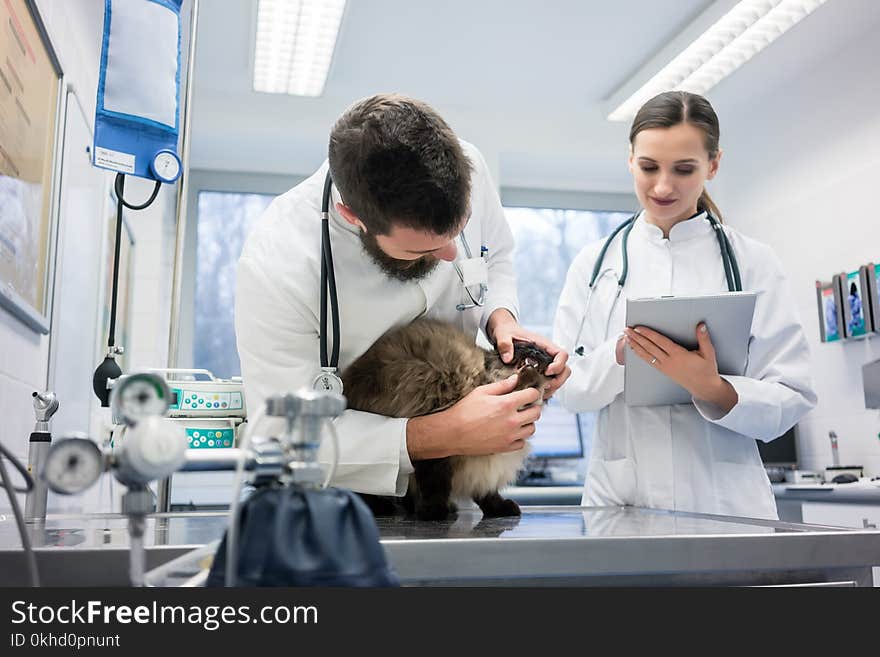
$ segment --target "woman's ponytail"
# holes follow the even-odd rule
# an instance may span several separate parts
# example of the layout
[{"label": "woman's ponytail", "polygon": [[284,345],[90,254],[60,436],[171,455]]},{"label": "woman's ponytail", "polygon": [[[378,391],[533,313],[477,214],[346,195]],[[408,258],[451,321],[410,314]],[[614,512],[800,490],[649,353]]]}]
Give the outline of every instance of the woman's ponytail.
[{"label": "woman's ponytail", "polygon": [[708,192],[704,187],[698,200],[697,205],[697,210],[701,212],[705,211],[712,215],[721,223],[723,223],[723,219],[720,210],[710,196]]}]

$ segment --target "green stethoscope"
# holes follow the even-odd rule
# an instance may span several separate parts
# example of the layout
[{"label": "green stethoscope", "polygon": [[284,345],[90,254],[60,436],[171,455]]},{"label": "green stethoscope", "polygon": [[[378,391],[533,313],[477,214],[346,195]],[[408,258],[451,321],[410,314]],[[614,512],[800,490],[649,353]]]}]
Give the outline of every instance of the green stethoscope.
[{"label": "green stethoscope", "polygon": [[[607,340],[611,318],[628,276],[628,243],[629,235],[633,228],[640,213],[637,212],[621,224],[609,235],[600,251],[592,271],[586,305],[577,336],[579,340],[587,316],[594,291],[599,281],[607,274],[613,274],[617,279],[617,290],[606,321],[604,339]],[[714,230],[718,241],[729,291],[743,291],[738,263],[731,244],[719,221],[710,213],[706,211],[706,217]],[[616,276],[614,270],[609,267],[603,270],[602,266],[606,253],[617,235],[622,232],[622,268],[620,276]],[[583,355],[583,347],[579,347],[574,351],[579,355]],[[697,217],[701,212],[689,219]]]}]

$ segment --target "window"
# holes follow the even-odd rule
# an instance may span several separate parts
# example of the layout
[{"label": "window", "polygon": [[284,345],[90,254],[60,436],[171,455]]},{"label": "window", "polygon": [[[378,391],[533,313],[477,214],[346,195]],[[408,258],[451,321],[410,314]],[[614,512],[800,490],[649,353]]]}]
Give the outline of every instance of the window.
[{"label": "window", "polygon": [[234,331],[234,300],[236,267],[247,235],[253,223],[273,200],[274,195],[267,194],[200,191],[198,195],[194,332],[193,347],[194,367],[210,370],[216,377],[227,378],[240,375],[240,364],[237,352]]},{"label": "window", "polygon": [[[197,198],[196,246],[193,358],[193,366],[210,370],[216,377],[227,378],[241,374],[234,333],[234,299],[236,266],[246,237],[253,223],[269,205],[276,194],[208,191],[201,189]],[[549,337],[552,333],[556,306],[571,262],[586,244],[602,239],[630,215],[626,212],[586,211],[528,207],[505,207],[505,213],[515,239],[514,263],[517,271],[522,326]],[[594,414],[580,414],[580,420],[558,406],[547,409],[554,419],[547,426],[566,420],[566,413],[574,427],[579,420],[585,455],[589,452],[595,419]],[[548,449],[557,438],[547,431]]]},{"label": "window", "polygon": [[[515,240],[514,263],[516,269],[520,310],[520,322],[525,328],[548,337],[552,336],[555,311],[571,263],[585,245],[605,238],[620,224],[632,215],[628,212],[589,211],[526,207],[505,207],[504,210]],[[553,428],[580,424],[584,455],[589,454],[596,417],[595,413],[582,413],[575,415],[555,404],[547,407],[548,414],[539,423],[542,429],[534,438],[542,443],[533,445],[534,452],[540,454],[551,449],[561,436],[554,436]]]},{"label": "window", "polygon": [[514,258],[518,281],[518,291],[522,326],[550,336],[552,330],[556,306],[571,262],[585,245],[607,237],[617,226],[632,215],[627,212],[604,212],[522,207],[505,207],[504,211],[514,236],[516,246]]}]

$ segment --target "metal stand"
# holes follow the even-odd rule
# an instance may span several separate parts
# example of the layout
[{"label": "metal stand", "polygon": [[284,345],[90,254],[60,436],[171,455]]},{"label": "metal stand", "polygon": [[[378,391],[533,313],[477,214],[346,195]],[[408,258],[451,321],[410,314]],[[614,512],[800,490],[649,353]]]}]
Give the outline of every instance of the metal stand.
[{"label": "metal stand", "polygon": [[146,560],[143,536],[144,538],[146,516],[154,510],[151,493],[145,485],[128,490],[122,497],[122,513],[128,517],[128,529],[130,540],[130,553],[129,566],[130,582],[132,587],[143,587]]},{"label": "metal stand", "polygon": [[169,477],[159,481],[157,487],[157,512],[164,513],[170,512],[171,496],[171,477]]},{"label": "metal stand", "polygon": [[34,431],[30,434],[28,460],[28,467],[33,479],[33,485],[30,491],[26,494],[24,518],[28,522],[45,520],[47,507],[47,499],[48,489],[46,483],[40,476],[45,462],[46,456],[51,445],[51,434],[49,430],[49,423],[51,418],[60,406],[54,393],[48,392],[44,393],[34,392],[32,396],[36,421]]}]

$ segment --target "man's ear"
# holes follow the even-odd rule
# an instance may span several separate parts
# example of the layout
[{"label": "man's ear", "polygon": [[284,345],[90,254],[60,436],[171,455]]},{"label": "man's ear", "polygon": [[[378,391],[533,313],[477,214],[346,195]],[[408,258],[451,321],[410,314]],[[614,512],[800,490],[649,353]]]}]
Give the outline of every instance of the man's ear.
[{"label": "man's ear", "polygon": [[366,228],[362,221],[355,215],[353,211],[341,202],[337,202],[335,205],[337,212],[350,224],[358,227],[367,233]]}]

